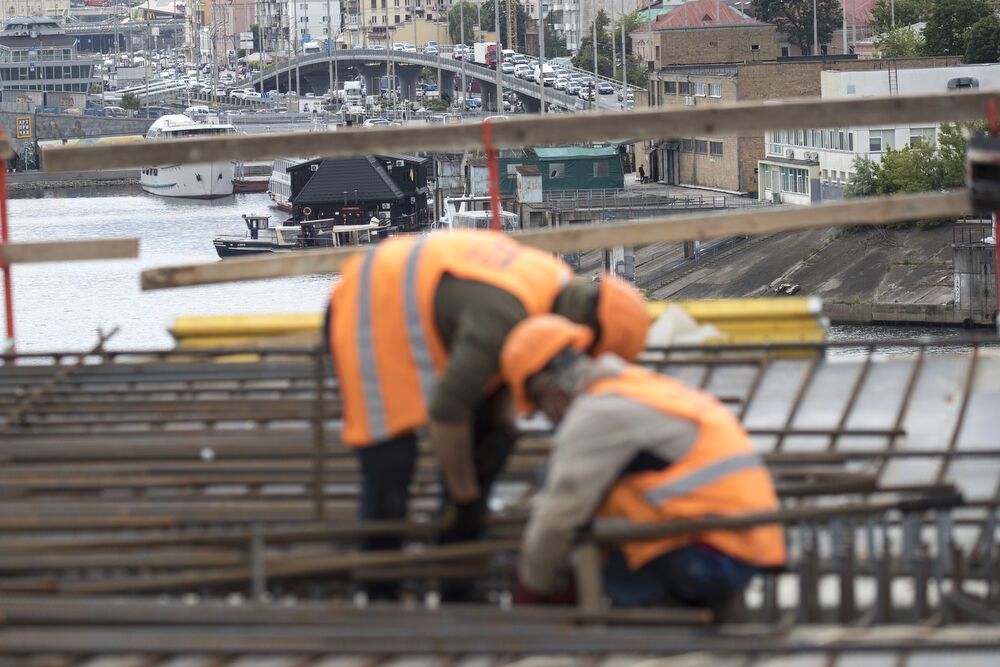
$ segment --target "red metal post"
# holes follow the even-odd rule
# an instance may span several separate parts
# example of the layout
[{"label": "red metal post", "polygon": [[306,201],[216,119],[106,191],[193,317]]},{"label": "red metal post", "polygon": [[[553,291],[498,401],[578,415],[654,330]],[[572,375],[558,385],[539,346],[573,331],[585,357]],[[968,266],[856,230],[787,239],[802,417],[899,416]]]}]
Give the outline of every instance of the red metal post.
[{"label": "red metal post", "polygon": [[[15,336],[13,301],[13,289],[11,279],[11,269],[0,256],[0,263],[2,267],[4,282],[4,306],[6,326],[6,336],[9,342],[11,352],[13,352]],[[0,158],[0,243],[5,244],[9,241],[7,202],[8,195],[7,162],[5,158]],[[4,134],[0,128],[0,140]]]},{"label": "red metal post", "polygon": [[494,231],[502,231],[499,175],[498,154],[493,145],[493,134],[492,121],[488,120],[483,123],[483,140],[484,148],[487,154],[488,172],[490,183],[490,189],[492,218],[491,227]]},{"label": "red metal post", "polygon": [[[993,212],[993,233],[995,252],[995,269],[997,296],[997,326],[1000,331],[1000,211]],[[997,98],[993,98],[988,101],[987,115],[989,131],[994,136],[1000,136],[1000,110],[998,110],[998,105]]]}]

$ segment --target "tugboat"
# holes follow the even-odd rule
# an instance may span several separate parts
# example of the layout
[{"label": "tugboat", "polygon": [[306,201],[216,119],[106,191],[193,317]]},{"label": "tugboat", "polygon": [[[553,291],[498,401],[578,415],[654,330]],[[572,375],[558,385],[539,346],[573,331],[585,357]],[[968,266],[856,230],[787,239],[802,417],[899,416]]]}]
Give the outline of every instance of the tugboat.
[{"label": "tugboat", "polygon": [[297,222],[290,220],[280,225],[270,226],[270,216],[243,214],[243,218],[247,229],[245,236],[221,236],[212,240],[219,258],[227,258],[267,253],[286,252],[309,249],[338,247],[377,242],[388,231],[387,227],[374,223],[354,225],[335,225],[332,219]]}]

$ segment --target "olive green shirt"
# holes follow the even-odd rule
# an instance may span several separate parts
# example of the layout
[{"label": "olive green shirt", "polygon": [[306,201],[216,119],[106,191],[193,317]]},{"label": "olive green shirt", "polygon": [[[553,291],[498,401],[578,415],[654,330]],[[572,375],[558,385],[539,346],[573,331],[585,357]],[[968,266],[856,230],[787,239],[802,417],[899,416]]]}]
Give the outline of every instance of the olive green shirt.
[{"label": "olive green shirt", "polygon": [[[442,279],[435,295],[434,310],[437,327],[449,352],[449,362],[439,381],[429,406],[430,419],[452,423],[471,419],[476,406],[483,401],[486,387],[499,372],[499,361],[502,348],[508,333],[529,314],[516,296],[500,288],[484,283],[462,279],[446,274]],[[598,285],[578,279],[566,284],[557,299],[552,311],[581,323],[592,323]]]}]

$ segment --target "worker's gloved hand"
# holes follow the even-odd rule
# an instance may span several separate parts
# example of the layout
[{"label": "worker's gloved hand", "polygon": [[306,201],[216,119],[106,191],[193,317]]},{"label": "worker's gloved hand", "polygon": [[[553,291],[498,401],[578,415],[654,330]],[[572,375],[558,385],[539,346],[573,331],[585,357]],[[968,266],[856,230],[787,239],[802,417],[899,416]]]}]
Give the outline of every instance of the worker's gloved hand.
[{"label": "worker's gloved hand", "polygon": [[482,536],[485,528],[485,505],[480,499],[469,503],[449,503],[445,509],[444,518],[445,527],[440,537],[440,543],[449,543],[475,540]]},{"label": "worker's gloved hand", "polygon": [[564,582],[561,586],[557,586],[552,592],[545,594],[534,592],[517,577],[513,593],[513,604],[518,605],[574,605],[576,601],[575,590],[571,582]]}]

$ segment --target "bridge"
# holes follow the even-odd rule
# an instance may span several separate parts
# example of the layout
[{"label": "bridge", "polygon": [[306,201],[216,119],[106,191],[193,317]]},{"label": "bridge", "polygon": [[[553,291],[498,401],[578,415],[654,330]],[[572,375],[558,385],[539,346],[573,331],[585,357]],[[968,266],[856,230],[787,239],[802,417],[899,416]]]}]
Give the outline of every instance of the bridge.
[{"label": "bridge", "polygon": [[78,40],[78,49],[83,52],[99,52],[108,53],[115,50],[115,40],[117,37],[119,49],[128,49],[130,39],[138,46],[145,49],[153,28],[158,28],[159,38],[151,37],[155,40],[173,40],[175,35],[183,31],[184,21],[178,18],[164,18],[138,22],[122,22],[114,19],[96,23],[78,23],[68,24],[64,28],[68,34],[75,36]]},{"label": "bridge", "polygon": [[[386,74],[388,61],[392,60],[404,98],[415,99],[415,88],[421,69],[440,70],[442,91],[453,91],[456,76],[461,76],[463,69],[467,78],[478,82],[483,92],[484,105],[496,99],[496,71],[476,63],[457,61],[448,56],[436,56],[396,50],[354,49],[306,55],[276,64],[262,73],[256,74],[248,84],[263,92],[269,90],[287,91],[296,89],[296,68],[298,72],[300,93],[311,92],[321,96],[331,87],[329,62],[334,60],[338,69],[340,82],[362,75],[369,91],[378,91],[377,78]],[[526,81],[507,74],[501,74],[503,90],[515,92],[528,110],[538,111],[541,95],[541,84]],[[548,105],[567,110],[593,109],[595,105],[547,86],[544,90],[544,99]],[[605,99],[599,96],[597,109],[616,109],[620,106],[616,97],[610,95]]]}]

